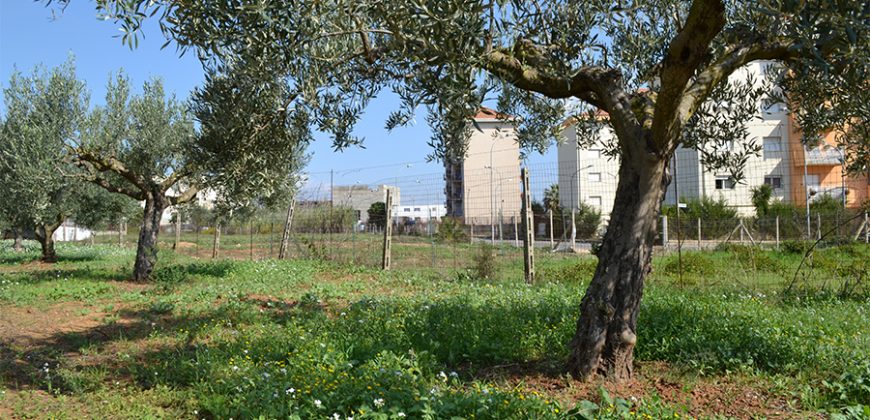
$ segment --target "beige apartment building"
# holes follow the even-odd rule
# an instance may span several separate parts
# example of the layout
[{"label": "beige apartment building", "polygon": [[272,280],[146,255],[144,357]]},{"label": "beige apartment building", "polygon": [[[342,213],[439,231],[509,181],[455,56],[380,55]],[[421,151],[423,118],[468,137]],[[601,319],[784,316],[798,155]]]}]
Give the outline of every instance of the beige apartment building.
[{"label": "beige apartment building", "polygon": [[513,127],[506,121],[507,117],[491,109],[483,107],[474,117],[476,125],[470,138],[466,155],[460,162],[445,162],[445,187],[447,216],[462,218],[465,224],[488,225],[503,223],[511,224],[515,218],[519,220],[521,203],[520,160],[519,146]]}]

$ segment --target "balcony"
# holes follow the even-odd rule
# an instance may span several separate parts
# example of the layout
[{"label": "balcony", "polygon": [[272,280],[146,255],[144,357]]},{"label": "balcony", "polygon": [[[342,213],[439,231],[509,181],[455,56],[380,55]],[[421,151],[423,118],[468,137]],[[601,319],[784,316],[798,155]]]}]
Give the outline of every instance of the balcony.
[{"label": "balcony", "polygon": [[[842,164],[842,151],[834,147],[828,145],[824,145],[819,147],[807,150],[805,154],[806,164],[808,166],[836,166]],[[797,162],[794,164],[799,165],[803,162]]]}]

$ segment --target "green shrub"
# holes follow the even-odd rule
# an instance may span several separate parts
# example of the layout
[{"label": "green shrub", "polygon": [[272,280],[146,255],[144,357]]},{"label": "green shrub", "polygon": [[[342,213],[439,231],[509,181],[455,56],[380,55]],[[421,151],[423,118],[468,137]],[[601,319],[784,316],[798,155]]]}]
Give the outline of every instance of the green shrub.
[{"label": "green shrub", "polygon": [[[702,239],[715,239],[724,237],[732,231],[739,221],[737,211],[729,205],[724,198],[714,199],[707,196],[699,198],[680,199],[681,203],[685,203],[686,207],[681,210],[681,229],[684,238],[697,239],[697,220],[702,219]],[[671,205],[663,205],[662,214],[668,216],[670,234],[676,239],[675,232],[677,228],[676,215],[676,207]]]},{"label": "green shrub", "polygon": [[803,255],[813,246],[813,242],[809,241],[799,240],[787,240],[781,242],[780,247],[781,252],[789,254],[798,254]]},{"label": "green shrub", "polygon": [[693,277],[704,278],[714,276],[717,272],[715,262],[710,258],[709,253],[699,252],[682,252],[682,263],[678,255],[669,255],[662,266],[662,272],[667,275],[676,276],[680,274],[680,263],[682,264],[682,272],[685,276],[687,274]]},{"label": "green shrub", "polygon": [[572,284],[587,284],[593,277],[598,264],[598,260],[594,258],[584,258],[575,263],[567,265],[551,266],[546,266],[539,271],[538,278],[542,281],[557,283]]},{"label": "green shrub", "polygon": [[473,265],[472,270],[476,278],[480,280],[491,280],[495,279],[498,271],[498,267],[495,252],[496,248],[488,243],[481,243],[477,248],[476,252],[473,256]]}]

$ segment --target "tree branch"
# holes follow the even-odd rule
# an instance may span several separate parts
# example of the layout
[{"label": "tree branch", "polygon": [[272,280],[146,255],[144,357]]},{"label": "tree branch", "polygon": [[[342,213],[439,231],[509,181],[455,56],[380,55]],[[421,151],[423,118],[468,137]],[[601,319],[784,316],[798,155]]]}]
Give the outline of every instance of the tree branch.
[{"label": "tree branch", "polygon": [[190,201],[194,199],[199,191],[199,187],[195,186],[188,187],[188,189],[177,196],[168,196],[167,198],[171,205],[176,205],[185,203]]},{"label": "tree branch", "polygon": [[95,173],[93,169],[88,167],[82,163],[78,165],[83,168],[86,173],[81,175],[84,180],[91,182],[101,187],[110,192],[115,193],[123,194],[137,200],[145,200],[145,195],[141,190],[137,191],[117,186],[111,183],[106,179]]},{"label": "tree branch", "polygon": [[148,188],[146,180],[125,166],[123,162],[114,157],[104,157],[83,149],[77,148],[75,152],[76,159],[89,162],[96,169],[100,172],[114,172],[140,189],[144,190]]},{"label": "tree branch", "polygon": [[[599,66],[585,66],[575,70],[570,77],[561,77],[549,75],[526,63],[527,61],[545,60],[539,52],[539,48],[524,40],[519,40],[514,50],[529,56],[522,61],[513,54],[504,49],[495,50],[485,55],[483,65],[484,69],[521,89],[536,92],[555,99],[576,97],[607,112],[617,136],[621,142],[642,139],[642,128],[632,109],[632,99],[622,88],[620,83],[622,76],[618,70]],[[628,147],[628,142],[622,145]]]},{"label": "tree branch", "polygon": [[754,61],[761,60],[778,60],[785,61],[798,57],[800,53],[798,44],[757,42],[752,44],[746,44],[733,47],[720,58],[704,69],[688,86],[677,108],[677,120],[681,125],[686,123],[694,114],[718,84],[722,82],[738,69]]},{"label": "tree branch", "polygon": [[604,83],[610,84],[613,80],[621,78],[617,70],[600,67],[587,66],[577,69],[571,77],[555,77],[544,73],[522,62],[512,54],[503,49],[499,49],[488,53],[484,57],[483,65],[484,69],[521,89],[532,91],[554,99],[576,97],[602,109],[606,107],[596,91]]},{"label": "tree branch", "polygon": [[656,101],[656,108],[653,120],[652,139],[655,147],[660,151],[668,151],[673,145],[669,143],[676,138],[681,127],[677,118],[677,108],[681,101],[688,81],[692,78],[699,66],[709,58],[710,45],[715,37],[722,31],[726,23],[725,7],[721,0],[695,0],[691,6],[685,23],[669,45],[661,66],[660,87]]}]

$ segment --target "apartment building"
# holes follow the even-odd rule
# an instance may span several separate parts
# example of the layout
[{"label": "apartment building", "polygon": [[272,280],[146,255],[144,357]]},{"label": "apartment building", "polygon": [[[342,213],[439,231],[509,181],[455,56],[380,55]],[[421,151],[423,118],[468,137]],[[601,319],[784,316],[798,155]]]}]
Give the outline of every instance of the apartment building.
[{"label": "apartment building", "polygon": [[814,147],[805,147],[801,141],[803,135],[791,115],[788,120],[790,136],[788,147],[792,162],[790,177],[794,180],[790,191],[791,199],[799,208],[826,194],[841,200],[845,200],[846,208],[856,208],[870,198],[870,173],[860,175],[843,173],[844,159],[849,159],[842,150],[837,148],[837,132],[830,132],[823,136],[820,143]]},{"label": "apartment building", "polygon": [[509,223],[520,216],[521,201],[519,145],[512,125],[505,121],[507,117],[483,106],[474,117],[475,127],[469,141],[466,156],[459,162],[445,162],[445,174],[446,216],[461,217],[466,224],[488,224]]},{"label": "apartment building", "polygon": [[[672,181],[665,194],[665,203],[675,205],[677,194],[682,198],[698,198],[704,196],[725,200],[742,214],[747,215],[755,213],[751,201],[751,189],[763,183],[773,186],[775,200],[793,201],[793,174],[792,155],[788,150],[793,141],[787,109],[783,104],[774,104],[760,108],[755,119],[747,123],[748,139],[731,143],[726,147],[743,148],[750,139],[762,148],[761,153],[748,158],[743,171],[743,178],[738,183],[727,170],[715,171],[703,167],[701,151],[679,147],[671,163]],[[581,202],[599,209],[606,220],[609,216],[615,196],[617,182],[618,158],[604,155],[605,144],[613,141],[613,131],[602,122],[599,135],[599,142],[591,146],[582,147],[577,144],[576,128],[575,124],[566,124],[563,133],[567,140],[558,149],[560,200],[565,208],[576,208]],[[731,76],[733,80],[745,80],[749,72],[761,76],[770,62],[757,62],[746,66]],[[606,118],[606,114],[600,114],[601,119]]]}]

